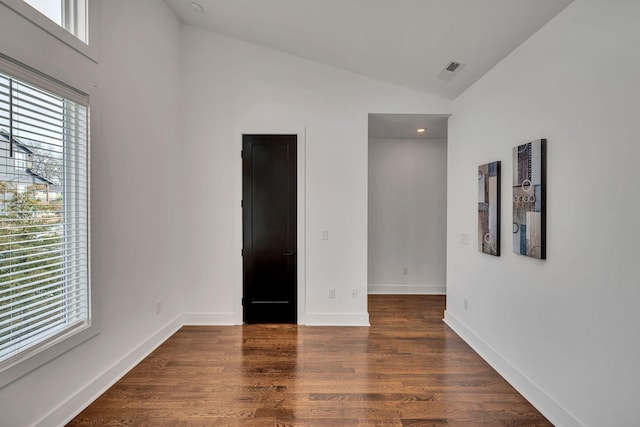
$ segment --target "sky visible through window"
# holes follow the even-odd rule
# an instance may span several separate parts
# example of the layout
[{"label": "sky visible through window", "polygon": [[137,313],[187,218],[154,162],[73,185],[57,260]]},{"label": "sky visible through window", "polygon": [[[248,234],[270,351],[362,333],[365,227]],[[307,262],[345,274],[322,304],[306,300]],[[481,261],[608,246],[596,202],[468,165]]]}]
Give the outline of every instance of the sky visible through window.
[{"label": "sky visible through window", "polygon": [[23,0],[27,3],[36,9],[62,27],[62,0]]}]

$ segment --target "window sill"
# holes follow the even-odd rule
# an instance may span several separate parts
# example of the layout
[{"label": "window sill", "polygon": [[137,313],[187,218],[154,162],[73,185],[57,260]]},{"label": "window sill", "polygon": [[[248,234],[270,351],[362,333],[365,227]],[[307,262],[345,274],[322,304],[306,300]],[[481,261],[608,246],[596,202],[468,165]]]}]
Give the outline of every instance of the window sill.
[{"label": "window sill", "polygon": [[99,331],[95,324],[79,331],[73,335],[66,337],[60,341],[27,358],[19,361],[0,372],[0,389],[28,373],[45,364],[95,336],[98,335]]}]

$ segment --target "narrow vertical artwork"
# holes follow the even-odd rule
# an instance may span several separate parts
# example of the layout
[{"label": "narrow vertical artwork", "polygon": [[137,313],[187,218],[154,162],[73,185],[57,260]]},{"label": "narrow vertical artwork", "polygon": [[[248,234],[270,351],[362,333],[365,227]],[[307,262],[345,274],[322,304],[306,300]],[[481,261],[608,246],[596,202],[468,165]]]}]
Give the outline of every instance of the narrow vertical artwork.
[{"label": "narrow vertical artwork", "polygon": [[513,249],[514,253],[539,259],[546,259],[546,138],[515,147],[513,151]]},{"label": "narrow vertical artwork", "polygon": [[478,166],[478,251],[495,256],[500,256],[500,161],[490,163]]}]

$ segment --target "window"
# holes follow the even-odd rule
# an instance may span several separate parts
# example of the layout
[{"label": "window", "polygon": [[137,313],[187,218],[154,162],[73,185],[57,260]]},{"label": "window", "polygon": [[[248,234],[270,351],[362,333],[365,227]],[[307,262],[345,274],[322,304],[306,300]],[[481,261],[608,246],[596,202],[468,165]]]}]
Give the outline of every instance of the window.
[{"label": "window", "polygon": [[88,44],[87,25],[87,0],[23,0],[28,4],[47,17],[61,27],[65,29],[82,41]]},{"label": "window", "polygon": [[19,169],[23,169],[23,170],[27,168],[27,163],[26,161],[27,157],[26,153],[20,152],[14,152],[15,164],[16,168]]},{"label": "window", "polygon": [[88,328],[90,324],[88,217],[88,96],[0,56],[0,372]]},{"label": "window", "polygon": [[64,0],[23,0],[27,3],[33,7],[53,21],[60,26],[63,26],[62,19],[63,12],[62,11]]}]

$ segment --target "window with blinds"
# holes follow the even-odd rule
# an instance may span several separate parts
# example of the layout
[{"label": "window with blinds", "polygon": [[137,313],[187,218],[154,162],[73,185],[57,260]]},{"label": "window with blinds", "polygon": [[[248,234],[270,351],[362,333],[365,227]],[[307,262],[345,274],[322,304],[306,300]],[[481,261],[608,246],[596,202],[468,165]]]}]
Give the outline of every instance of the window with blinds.
[{"label": "window with blinds", "polygon": [[88,140],[88,97],[66,86],[0,57],[0,371],[88,327],[90,323],[88,257]]}]

